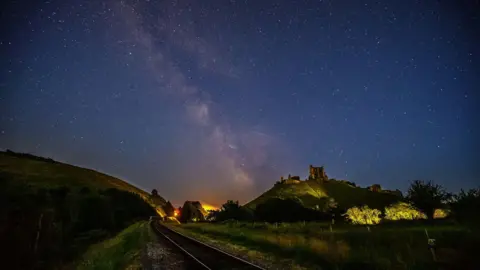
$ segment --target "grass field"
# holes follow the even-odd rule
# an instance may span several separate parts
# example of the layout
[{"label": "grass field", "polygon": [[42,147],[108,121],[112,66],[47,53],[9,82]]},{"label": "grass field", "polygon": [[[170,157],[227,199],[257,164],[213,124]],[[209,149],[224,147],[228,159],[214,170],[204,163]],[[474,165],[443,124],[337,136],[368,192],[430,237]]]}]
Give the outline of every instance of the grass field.
[{"label": "grass field", "polygon": [[111,176],[92,170],[71,165],[53,161],[49,162],[45,160],[34,159],[4,152],[0,152],[0,173],[7,179],[11,179],[19,184],[24,183],[34,187],[43,187],[47,188],[67,185],[71,188],[82,187],[87,187],[93,189],[100,189],[115,188],[135,193],[144,196],[150,195],[148,193],[126,182]]},{"label": "grass field", "polygon": [[[478,235],[460,227],[450,225],[434,226],[403,225],[399,226],[375,226],[370,228],[358,226],[345,226],[331,230],[328,225],[316,223],[299,223],[274,225],[261,223],[240,223],[218,224],[199,223],[177,226],[173,228],[208,242],[212,241],[219,246],[225,246],[232,252],[238,252],[246,254],[250,251],[250,260],[261,260],[267,258],[271,261],[289,259],[291,267],[298,267],[330,269],[438,269],[439,265],[447,269],[461,263],[467,270],[469,263],[473,263],[473,257],[476,252],[474,247],[479,243]],[[427,248],[426,228],[431,238],[435,238],[438,244],[436,253],[437,261],[433,259],[431,251]]]},{"label": "grass field", "polygon": [[89,248],[79,261],[74,269],[83,270],[87,270],[100,269],[104,270],[115,269],[123,269],[127,268],[132,269],[141,269],[140,260],[140,255],[146,244],[146,243],[155,241],[156,237],[147,221],[135,223],[114,237],[94,245]]},{"label": "grass field", "polygon": [[149,193],[130,184],[122,180],[93,170],[38,157],[22,154],[4,152],[0,152],[0,176],[18,186],[27,186],[32,189],[45,188],[53,188],[67,186],[71,189],[78,189],[86,187],[95,190],[113,188],[130,192],[137,194],[154,206],[161,216],[165,215],[161,207],[166,203],[165,199],[159,196],[153,201]]}]

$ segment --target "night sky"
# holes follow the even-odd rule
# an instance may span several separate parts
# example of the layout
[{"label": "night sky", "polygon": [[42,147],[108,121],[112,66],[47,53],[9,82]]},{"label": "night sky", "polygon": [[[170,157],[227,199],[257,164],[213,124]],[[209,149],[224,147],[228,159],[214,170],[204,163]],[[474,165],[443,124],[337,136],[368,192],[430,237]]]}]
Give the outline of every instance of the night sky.
[{"label": "night sky", "polygon": [[453,191],[476,186],[480,183],[479,126],[477,122],[480,79],[479,5],[477,1],[356,1],[186,1],[83,1],[63,0],[2,3],[0,30],[0,148],[46,156],[60,161],[94,169],[126,180],[148,191],[156,187],[160,194],[177,205],[188,199],[201,200],[217,206],[228,199],[247,202],[290,173],[306,178],[309,164],[325,166],[328,177],[353,181],[362,186],[378,183],[386,188],[406,190],[409,182],[416,179],[433,180]]}]

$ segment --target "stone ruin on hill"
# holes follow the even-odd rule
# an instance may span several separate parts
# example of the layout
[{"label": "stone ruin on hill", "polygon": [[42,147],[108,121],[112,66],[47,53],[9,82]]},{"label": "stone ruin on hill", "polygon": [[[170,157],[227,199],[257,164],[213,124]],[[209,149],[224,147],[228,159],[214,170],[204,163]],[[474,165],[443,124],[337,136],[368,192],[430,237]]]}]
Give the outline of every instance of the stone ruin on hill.
[{"label": "stone ruin on hill", "polygon": [[310,165],[309,168],[310,175],[309,176],[309,180],[316,180],[321,182],[328,181],[328,177],[323,166],[317,167]]},{"label": "stone ruin on hill", "polygon": [[[309,168],[309,176],[307,180],[315,180],[320,182],[324,182],[328,181],[328,177],[323,166],[317,167],[310,165]],[[301,182],[300,177],[298,176],[292,176],[289,174],[287,179],[285,179],[282,175],[279,182],[276,183],[283,184],[297,184]]]}]

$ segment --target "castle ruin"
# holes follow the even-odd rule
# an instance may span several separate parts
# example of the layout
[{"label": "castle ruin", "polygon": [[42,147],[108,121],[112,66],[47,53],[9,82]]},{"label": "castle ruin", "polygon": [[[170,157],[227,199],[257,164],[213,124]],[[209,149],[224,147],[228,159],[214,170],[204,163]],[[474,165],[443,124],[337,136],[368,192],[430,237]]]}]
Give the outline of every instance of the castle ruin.
[{"label": "castle ruin", "polygon": [[[315,167],[311,165],[309,167],[309,176],[306,180],[314,180],[322,182],[327,181],[328,181],[328,177],[326,174],[323,166],[319,167]],[[301,182],[300,177],[298,176],[292,176],[289,174],[287,179],[285,179],[282,175],[279,182],[277,183],[286,184],[297,184]]]},{"label": "castle ruin", "polygon": [[312,166],[314,165],[310,165],[309,168],[309,172],[310,172],[308,180],[317,180],[322,182],[324,181],[328,181],[328,177],[323,166],[317,167]]}]

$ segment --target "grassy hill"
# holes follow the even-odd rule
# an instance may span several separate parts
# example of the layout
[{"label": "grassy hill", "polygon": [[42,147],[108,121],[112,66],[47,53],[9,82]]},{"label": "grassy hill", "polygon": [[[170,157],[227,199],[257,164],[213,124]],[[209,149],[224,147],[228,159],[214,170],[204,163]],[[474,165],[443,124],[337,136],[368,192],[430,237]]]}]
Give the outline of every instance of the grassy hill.
[{"label": "grassy hill", "polygon": [[90,245],[112,236],[136,222],[146,220],[155,213],[165,215],[162,208],[166,202],[161,196],[152,196],[148,193],[119,179],[91,170],[57,162],[50,159],[8,151],[0,153],[0,243],[10,243],[3,262],[6,269],[57,269],[72,261]]},{"label": "grassy hill", "polygon": [[0,173],[3,179],[11,181],[16,185],[27,185],[32,188],[36,189],[41,188],[53,188],[67,186],[71,189],[75,189],[88,188],[94,190],[113,188],[134,193],[140,196],[145,200],[157,208],[157,212],[163,216],[165,215],[162,208],[165,204],[166,200],[159,196],[153,199],[149,193],[117,178],[89,169],[58,162],[48,158],[38,157],[33,155],[13,152],[7,150],[7,152],[0,152]]},{"label": "grassy hill", "polygon": [[373,192],[365,188],[355,187],[346,183],[341,181],[333,180],[321,183],[315,180],[306,180],[296,184],[277,184],[267,191],[255,199],[244,205],[247,207],[253,209],[258,205],[266,201],[271,198],[298,198],[306,207],[313,208],[317,205],[323,205],[328,198],[333,198],[338,204],[338,208],[346,209],[358,205],[367,205],[382,210],[385,206],[397,201],[401,200],[401,197],[387,192]]}]

